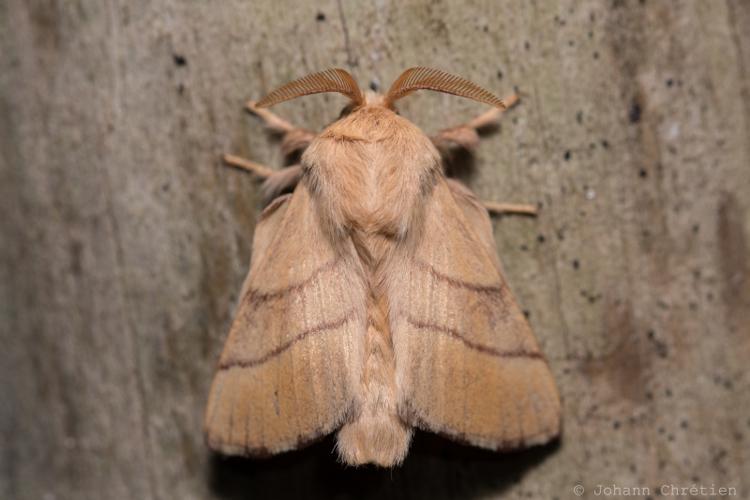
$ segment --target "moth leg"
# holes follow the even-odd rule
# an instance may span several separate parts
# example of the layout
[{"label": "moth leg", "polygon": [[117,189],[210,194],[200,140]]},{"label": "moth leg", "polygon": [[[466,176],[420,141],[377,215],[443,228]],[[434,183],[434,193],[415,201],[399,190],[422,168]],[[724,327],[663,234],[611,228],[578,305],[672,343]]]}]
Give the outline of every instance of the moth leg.
[{"label": "moth leg", "polygon": [[[480,140],[480,131],[491,128],[497,125],[500,117],[505,110],[493,107],[465,123],[460,125],[441,130],[431,137],[432,141],[444,157],[450,156],[459,150],[472,151],[478,144]],[[514,94],[503,99],[506,104],[508,109],[514,106],[519,100],[519,96]]]},{"label": "moth leg", "polygon": [[313,132],[294,125],[275,114],[267,109],[257,107],[256,102],[251,100],[246,103],[246,109],[262,119],[266,127],[274,134],[281,136],[281,145],[282,153],[286,156],[290,156],[300,153],[306,149],[315,136]]},{"label": "moth leg", "polygon": [[294,189],[300,179],[302,174],[302,170],[299,164],[286,167],[279,170],[274,170],[268,167],[234,155],[226,154],[221,157],[226,165],[241,169],[247,171],[264,180],[261,188],[265,199],[269,200],[274,198],[283,192]]},{"label": "moth leg", "polygon": [[472,191],[464,184],[456,179],[448,178],[447,181],[452,193],[459,198],[463,198],[475,206],[480,205],[485,208],[488,212],[498,214],[515,214],[536,216],[538,212],[536,206],[532,204],[503,203],[491,201],[479,201]]},{"label": "moth leg", "polygon": [[274,174],[274,170],[268,167],[251,161],[241,157],[229,154],[223,154],[222,159],[226,165],[248,171],[261,178],[266,179],[270,177]]},{"label": "moth leg", "polygon": [[536,216],[538,213],[537,207],[532,204],[498,203],[500,202],[486,201],[481,201],[482,205],[491,213],[500,214],[512,214]]}]

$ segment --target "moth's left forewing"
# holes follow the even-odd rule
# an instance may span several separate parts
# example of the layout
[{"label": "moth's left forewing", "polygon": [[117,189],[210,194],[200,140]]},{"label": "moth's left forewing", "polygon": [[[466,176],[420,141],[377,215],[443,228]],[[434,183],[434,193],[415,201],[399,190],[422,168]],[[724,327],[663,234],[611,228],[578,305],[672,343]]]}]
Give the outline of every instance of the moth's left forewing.
[{"label": "moth's left forewing", "polygon": [[409,423],[487,448],[506,448],[545,442],[559,433],[560,405],[558,393],[548,366],[528,325],[500,272],[498,261],[490,253],[491,227],[473,205],[441,177],[426,202],[423,235],[412,249],[405,248],[394,258],[388,280],[400,415]]},{"label": "moth's left forewing", "polygon": [[350,244],[338,251],[325,236],[318,220],[315,203],[305,184],[299,184],[292,195],[279,198],[264,211],[256,228],[251,266],[209,396],[204,424],[207,441],[210,447],[225,454],[259,455],[277,453],[299,447],[336,429],[358,410],[359,400],[357,392],[361,372],[362,344],[361,339],[365,330],[365,292],[359,269]]}]

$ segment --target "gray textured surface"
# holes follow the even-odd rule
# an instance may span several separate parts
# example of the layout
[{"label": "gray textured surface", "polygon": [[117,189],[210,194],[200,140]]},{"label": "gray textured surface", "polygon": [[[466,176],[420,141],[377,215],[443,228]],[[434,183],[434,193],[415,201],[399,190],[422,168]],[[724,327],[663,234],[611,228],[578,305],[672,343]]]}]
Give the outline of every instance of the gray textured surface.
[{"label": "gray textured surface", "polygon": [[[322,2],[78,1],[0,1],[0,253],[0,434],[0,498],[138,499],[277,497],[444,497],[571,498],[574,484],[657,487],[661,484],[731,486],[750,496],[750,379],[746,369],[750,351],[750,6],[745,2],[540,2]],[[266,462],[210,458],[201,440],[201,417],[212,372],[247,265],[259,196],[249,177],[219,166],[219,153],[231,151],[271,165],[281,165],[281,156],[255,119],[241,111],[243,101],[308,72],[336,65],[351,69],[363,86],[374,78],[386,86],[401,70],[418,63],[448,69],[504,94],[517,85],[527,98],[479,149],[472,186],[484,198],[543,203],[541,217],[498,219],[494,231],[509,279],[547,353],[564,397],[565,436],[560,445],[508,456],[478,452],[421,435],[404,467],[391,472],[341,469],[330,454],[331,441]],[[429,131],[468,119],[482,107],[457,98],[426,93],[405,101],[401,111]],[[343,100],[335,96],[317,96],[279,106],[278,113],[303,125],[318,128],[337,115]]]}]

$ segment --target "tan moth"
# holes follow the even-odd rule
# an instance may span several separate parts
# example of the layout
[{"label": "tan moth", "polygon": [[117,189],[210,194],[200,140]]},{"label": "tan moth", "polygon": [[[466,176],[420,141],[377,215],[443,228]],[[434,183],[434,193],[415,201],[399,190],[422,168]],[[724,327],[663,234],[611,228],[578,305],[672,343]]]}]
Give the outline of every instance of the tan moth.
[{"label": "tan moth", "polygon": [[[344,463],[390,466],[403,462],[414,428],[436,432],[483,448],[502,449],[545,443],[560,433],[560,399],[549,367],[501,272],[487,210],[534,213],[530,206],[482,203],[464,185],[445,175],[440,151],[476,146],[478,129],[494,122],[516,96],[504,101],[466,79],[421,66],[405,71],[384,95],[362,92],[349,72],[335,68],[309,75],[280,87],[248,107],[283,137],[284,152],[302,151],[300,164],[277,171],[231,155],[224,159],[265,179],[264,187],[273,200],[261,214],[254,235],[251,265],[209,395],[204,428],[209,447],[226,454],[263,455],[294,449],[337,430],[337,450]],[[467,97],[494,107],[465,125],[441,131],[432,139],[394,110],[395,102],[421,88]],[[322,92],[339,92],[350,100],[341,117],[318,134],[300,129],[263,108],[294,98]]]}]

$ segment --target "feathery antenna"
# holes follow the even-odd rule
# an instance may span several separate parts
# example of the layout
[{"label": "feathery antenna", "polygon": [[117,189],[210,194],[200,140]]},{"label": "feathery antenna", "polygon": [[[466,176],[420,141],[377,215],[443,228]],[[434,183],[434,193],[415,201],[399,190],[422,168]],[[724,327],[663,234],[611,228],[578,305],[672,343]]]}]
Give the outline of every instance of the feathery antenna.
[{"label": "feathery antenna", "polygon": [[348,71],[338,68],[334,68],[311,74],[286,84],[274,90],[257,103],[257,107],[267,107],[302,96],[328,92],[337,92],[349,97],[356,106],[364,103],[364,97],[355,80]]},{"label": "feathery antenna", "polygon": [[455,95],[467,98],[503,109],[507,108],[506,103],[487,90],[472,82],[459,76],[450,74],[440,70],[426,67],[414,67],[403,72],[392,85],[387,94],[385,100],[386,106],[391,107],[395,101],[419,89],[426,89]]}]

